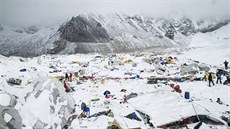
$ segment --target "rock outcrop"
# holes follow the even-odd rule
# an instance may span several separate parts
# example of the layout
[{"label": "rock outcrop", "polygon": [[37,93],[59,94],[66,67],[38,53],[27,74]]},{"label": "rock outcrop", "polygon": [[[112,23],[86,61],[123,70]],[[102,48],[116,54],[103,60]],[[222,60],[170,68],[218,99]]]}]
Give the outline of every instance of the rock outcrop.
[{"label": "rock outcrop", "polygon": [[101,23],[94,19],[89,17],[87,17],[84,15],[80,15],[76,17],[72,17],[72,19],[60,27],[58,31],[61,33],[60,36],[61,38],[65,39],[70,42],[94,42],[96,43],[101,42],[109,42],[110,40],[109,36],[107,32],[103,27]]}]

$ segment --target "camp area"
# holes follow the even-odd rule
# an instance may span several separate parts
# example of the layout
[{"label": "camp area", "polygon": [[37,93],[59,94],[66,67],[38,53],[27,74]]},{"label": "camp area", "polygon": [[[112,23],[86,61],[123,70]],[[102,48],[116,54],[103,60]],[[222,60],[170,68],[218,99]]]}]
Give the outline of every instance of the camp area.
[{"label": "camp area", "polygon": [[[230,118],[229,107],[230,103],[229,94],[230,90],[229,81],[229,71],[220,66],[211,65],[187,58],[184,58],[179,51],[168,52],[163,52],[106,54],[108,55],[96,54],[56,55],[49,55],[37,57],[30,60],[18,59],[17,65],[14,66],[6,65],[7,69],[3,69],[1,80],[4,90],[0,92],[0,97],[7,98],[1,104],[7,106],[15,107],[19,109],[11,118],[17,118],[21,113],[24,118],[10,122],[4,119],[3,124],[18,122],[17,125],[23,124],[27,127],[39,128],[54,127],[56,123],[61,122],[56,128],[73,129],[96,129],[134,129],[175,128],[205,128],[209,129],[216,128],[228,128],[228,122]],[[7,113],[3,111],[1,116],[7,117]],[[215,85],[209,82],[210,77],[214,81]],[[216,80],[221,75],[221,83]],[[11,62],[11,60],[5,60],[5,64]],[[6,107],[0,107],[1,109],[5,111]],[[48,115],[38,115],[44,112]],[[55,118],[53,122],[48,118]],[[35,108],[37,112],[32,112]],[[9,71],[15,71],[14,74]],[[26,113],[29,109],[29,115]],[[30,105],[37,105],[35,107]]]}]

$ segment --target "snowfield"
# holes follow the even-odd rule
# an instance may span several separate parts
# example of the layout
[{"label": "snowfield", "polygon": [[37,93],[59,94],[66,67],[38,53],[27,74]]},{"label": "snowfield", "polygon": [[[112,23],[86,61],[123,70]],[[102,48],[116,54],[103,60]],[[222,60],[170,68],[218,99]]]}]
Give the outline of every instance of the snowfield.
[{"label": "snowfield", "polygon": [[[205,129],[210,128],[223,129],[229,128],[221,116],[230,116],[230,85],[216,84],[216,78],[214,78],[214,86],[209,87],[207,81],[198,80],[204,76],[204,71],[200,66],[205,66],[210,68],[209,72],[216,72],[217,68],[225,70],[223,63],[226,59],[230,63],[230,41],[229,24],[213,32],[203,34],[199,33],[195,35],[189,48],[173,49],[169,49],[158,52],[144,52],[112,54],[105,55],[97,54],[53,55],[44,55],[32,58],[8,57],[0,56],[0,123],[0,128],[20,128],[24,129],[41,128],[55,128],[59,129],[63,128],[78,129],[84,128],[93,129],[114,129],[110,126],[126,129],[135,129],[139,128],[143,129],[172,127],[173,128],[187,128],[193,128],[199,123],[193,119],[204,120],[200,127]],[[73,73],[73,81],[67,81],[67,85],[76,91],[66,93],[64,86],[63,79],[66,73]],[[90,108],[89,116],[82,115],[81,105],[83,101]],[[21,79],[21,84],[19,85],[8,82],[9,78]],[[171,55],[173,62],[166,65],[162,65]],[[180,85],[180,91],[173,89],[173,86]],[[222,104],[216,102],[217,98],[221,98]],[[103,95],[105,91],[111,92],[108,96]],[[185,95],[188,91],[190,96],[187,100]],[[226,80],[226,76],[222,76],[222,83]],[[106,113],[109,109],[112,111],[106,115]],[[209,121],[204,116],[208,116]],[[157,82],[153,81],[158,78]],[[189,119],[189,122],[184,122]],[[229,69],[225,71],[229,72]]]}]

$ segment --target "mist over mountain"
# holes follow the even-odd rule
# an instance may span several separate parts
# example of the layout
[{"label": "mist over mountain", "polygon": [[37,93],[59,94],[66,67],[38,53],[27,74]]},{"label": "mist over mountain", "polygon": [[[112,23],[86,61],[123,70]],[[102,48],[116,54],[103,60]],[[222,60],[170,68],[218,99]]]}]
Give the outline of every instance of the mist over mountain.
[{"label": "mist over mountain", "polygon": [[77,16],[83,13],[90,14],[90,13],[106,15],[112,13],[127,14],[131,16],[136,15],[140,15],[146,17],[159,17],[172,18],[185,16],[191,19],[201,19],[213,16],[214,17],[229,17],[229,9],[230,5],[229,0],[204,0],[200,1],[188,0],[178,0],[174,1],[168,0],[122,0],[94,0],[96,1],[88,0],[38,0],[2,0],[0,3],[0,23],[7,25],[26,26],[36,25],[43,26],[51,26],[55,24],[59,24],[64,22],[69,19],[73,16]]},{"label": "mist over mountain", "polygon": [[109,15],[83,14],[71,18],[71,19],[59,26],[55,26],[47,28],[37,26],[21,27],[13,27],[1,25],[0,30],[0,41],[1,49],[0,54],[7,56],[19,56],[28,57],[37,56],[43,54],[60,54],[89,53],[100,52],[98,53],[121,52],[127,52],[148,49],[155,49],[173,47],[183,47],[188,46],[193,35],[200,32],[202,33],[211,32],[229,23],[229,19],[222,17],[205,19],[197,21],[186,17],[176,18],[160,18],[146,17],[139,15],[130,15],[114,13]]}]

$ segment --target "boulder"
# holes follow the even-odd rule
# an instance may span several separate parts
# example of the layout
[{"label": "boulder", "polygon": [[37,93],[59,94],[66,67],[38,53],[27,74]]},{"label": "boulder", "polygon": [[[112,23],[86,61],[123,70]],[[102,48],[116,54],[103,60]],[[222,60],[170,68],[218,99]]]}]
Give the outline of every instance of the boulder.
[{"label": "boulder", "polygon": [[0,104],[0,128],[3,129],[22,129],[22,119],[17,110],[11,107],[5,106],[1,106]]},{"label": "boulder", "polygon": [[0,98],[1,102],[0,100],[0,105],[5,106],[14,107],[17,103],[16,97],[13,95],[6,93],[0,93]]}]

